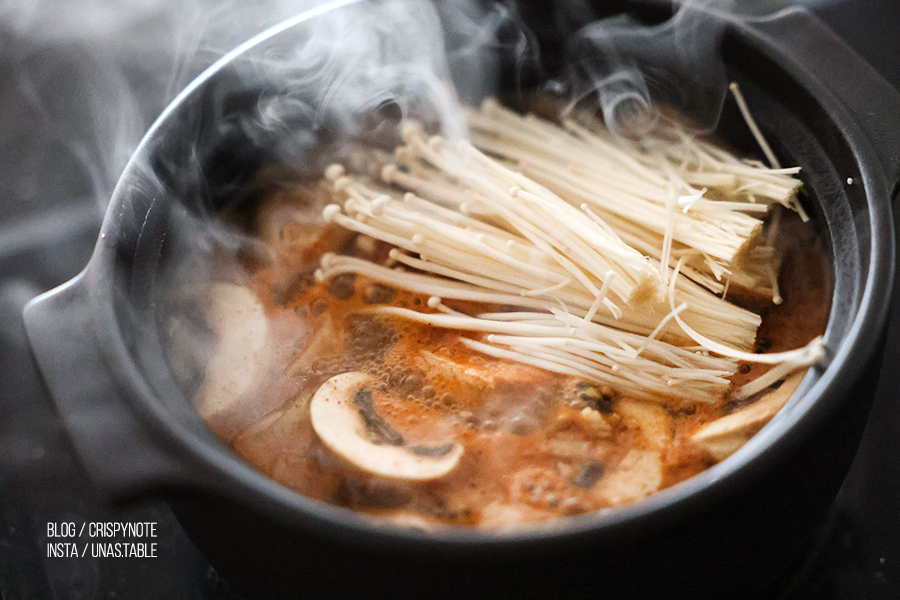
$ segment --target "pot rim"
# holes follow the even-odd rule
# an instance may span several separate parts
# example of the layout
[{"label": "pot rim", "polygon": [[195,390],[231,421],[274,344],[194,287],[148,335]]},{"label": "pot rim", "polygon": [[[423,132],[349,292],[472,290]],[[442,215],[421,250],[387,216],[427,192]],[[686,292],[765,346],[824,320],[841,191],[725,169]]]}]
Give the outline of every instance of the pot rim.
[{"label": "pot rim", "polygon": [[127,387],[129,402],[142,419],[205,471],[201,484],[241,502],[250,502],[296,527],[333,536],[364,545],[397,544],[466,551],[527,546],[535,542],[569,542],[580,536],[619,533],[638,524],[662,523],[691,504],[696,511],[715,498],[740,488],[781,452],[799,442],[813,427],[816,417],[844,401],[850,387],[877,350],[873,341],[883,335],[894,276],[894,234],[888,185],[873,148],[849,111],[828,87],[782,53],[766,37],[742,28],[738,33],[750,37],[755,49],[771,58],[816,99],[847,136],[865,188],[871,238],[871,251],[858,311],[827,368],[816,381],[809,373],[791,400],[793,407],[780,413],[735,453],[698,475],[632,504],[510,530],[483,530],[471,527],[442,526],[428,531],[398,527],[346,509],[307,498],[272,481],[242,461],[223,445],[199,438],[167,413],[137,366],[122,336],[113,308],[114,271],[119,208],[128,205],[133,177],[140,175],[140,158],[164,131],[166,123],[237,57],[266,41],[327,12],[367,0],[337,0],[286,21],[252,38],[215,62],[180,93],[161,114],[135,152],[116,187],[101,230],[101,238],[85,272],[98,339],[105,356],[118,381]]}]

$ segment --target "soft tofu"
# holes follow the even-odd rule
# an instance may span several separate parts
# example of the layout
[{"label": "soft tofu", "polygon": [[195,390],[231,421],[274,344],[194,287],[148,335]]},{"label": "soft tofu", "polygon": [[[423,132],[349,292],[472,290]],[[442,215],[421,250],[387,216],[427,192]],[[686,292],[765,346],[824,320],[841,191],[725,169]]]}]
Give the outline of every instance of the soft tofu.
[{"label": "soft tofu", "polygon": [[674,425],[670,416],[661,405],[628,399],[622,399],[615,403],[614,410],[621,418],[624,424],[631,429],[637,429],[650,447],[660,450],[670,445],[674,435]]},{"label": "soft tofu", "polygon": [[196,398],[195,407],[206,422],[222,439],[229,440],[252,423],[278,408],[297,393],[300,382],[285,376],[284,369],[287,358],[302,339],[308,335],[301,322],[292,311],[276,310],[267,315],[262,304],[249,289],[235,284],[217,283],[210,287],[205,312],[208,324],[216,335],[216,341],[206,365],[205,376]]},{"label": "soft tofu", "polygon": [[613,471],[604,477],[597,485],[596,493],[610,505],[617,505],[641,499],[659,490],[663,480],[661,459],[659,451],[632,448],[623,458]]},{"label": "soft tofu", "polygon": [[206,312],[208,323],[217,336],[215,348],[209,359],[203,384],[197,396],[196,408],[203,418],[208,420],[220,414],[231,412],[243,396],[260,385],[266,376],[270,360],[268,344],[268,322],[262,305],[252,292],[238,285],[219,283],[212,286],[208,296],[209,302]]},{"label": "soft tofu", "polygon": [[748,406],[705,425],[692,434],[691,439],[694,443],[707,450],[716,460],[721,461],[735,452],[763,427],[787,402],[800,383],[804,373],[798,373],[788,378],[778,389],[770,391],[759,400]]},{"label": "soft tofu", "polygon": [[473,363],[467,360],[459,360],[423,350],[413,360],[413,366],[427,373],[429,381],[433,382],[439,393],[448,393],[453,396],[455,405],[461,409],[476,412],[483,408],[489,412],[495,412],[491,404],[499,404],[501,413],[510,403],[509,395],[517,401],[536,394],[524,394],[525,390],[536,389],[548,382],[548,374],[536,368],[519,363]]}]

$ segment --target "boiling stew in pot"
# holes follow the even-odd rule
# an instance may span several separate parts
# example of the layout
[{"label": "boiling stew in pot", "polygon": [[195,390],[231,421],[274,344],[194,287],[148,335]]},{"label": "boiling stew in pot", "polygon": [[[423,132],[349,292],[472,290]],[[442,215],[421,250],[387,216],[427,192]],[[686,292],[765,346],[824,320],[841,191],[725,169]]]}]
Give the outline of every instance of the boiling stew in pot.
[{"label": "boiling stew in pot", "polygon": [[411,121],[402,126],[403,143],[393,154],[367,149],[327,169],[320,183],[273,191],[257,213],[255,231],[266,250],[247,262],[243,280],[212,284],[205,293],[204,316],[218,340],[196,398],[197,409],[220,438],[262,473],[304,495],[411,526],[464,525],[499,527],[566,517],[634,502],[703,471],[733,453],[781,409],[807,369],[821,358],[829,297],[828,268],[798,198],[797,168],[784,169],[739,157],[695,135],[674,119],[662,117],[650,136],[636,139],[609,134],[597,121],[521,115],[490,101],[469,113],[470,141],[455,142],[430,134]]}]

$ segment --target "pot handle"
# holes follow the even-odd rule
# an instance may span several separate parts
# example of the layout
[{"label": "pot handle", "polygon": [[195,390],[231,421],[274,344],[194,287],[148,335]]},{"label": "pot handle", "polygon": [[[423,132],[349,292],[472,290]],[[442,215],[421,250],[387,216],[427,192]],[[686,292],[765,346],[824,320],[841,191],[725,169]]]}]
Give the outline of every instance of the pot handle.
[{"label": "pot handle", "polygon": [[110,503],[119,504],[189,481],[187,464],[166,449],[162,440],[154,439],[149,429],[141,423],[112,377],[97,342],[84,271],[79,276],[31,301],[24,309],[25,326],[32,352],[61,419],[79,458],[96,490]]},{"label": "pot handle", "polygon": [[866,61],[853,50],[833,31],[806,8],[796,7],[779,12],[774,18],[754,22],[747,27],[762,35],[770,45],[781,48],[781,54],[788,57],[810,76],[821,82],[828,82],[827,86],[853,116],[873,147],[883,168],[892,193],[896,195],[900,181],[900,92],[889,83]]}]

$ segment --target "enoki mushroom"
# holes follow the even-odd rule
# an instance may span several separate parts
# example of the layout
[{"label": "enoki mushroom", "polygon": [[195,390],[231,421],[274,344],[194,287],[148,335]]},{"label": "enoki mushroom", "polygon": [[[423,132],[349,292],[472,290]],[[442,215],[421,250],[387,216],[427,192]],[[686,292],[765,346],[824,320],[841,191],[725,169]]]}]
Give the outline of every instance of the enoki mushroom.
[{"label": "enoki mushroom", "polygon": [[[366,309],[383,316],[415,321],[461,332],[463,343],[472,350],[627,389],[637,398],[715,402],[725,397],[740,360],[775,365],[767,374],[733,392],[738,396],[750,396],[793,371],[823,358],[822,338],[792,353],[758,354],[753,352],[760,316],[727,300],[727,290],[732,283],[781,302],[776,280],[780,258],[770,235],[763,235],[763,219],[774,203],[802,212],[795,196],[802,183],[794,177],[800,168],[774,168],[740,158],[694,136],[676,122],[664,119],[653,137],[636,141],[613,136],[599,122],[551,121],[510,111],[491,99],[469,115],[471,141],[451,143],[439,136],[429,136],[418,122],[406,121],[401,132],[405,143],[380,171],[380,179],[348,174],[340,164],[325,171],[335,201],[322,212],[326,221],[393,245],[388,265],[331,253],[322,257],[319,280],[354,272],[381,283],[430,296],[427,311],[383,306]],[[467,314],[446,306],[444,299],[516,307],[506,312]]]}]

